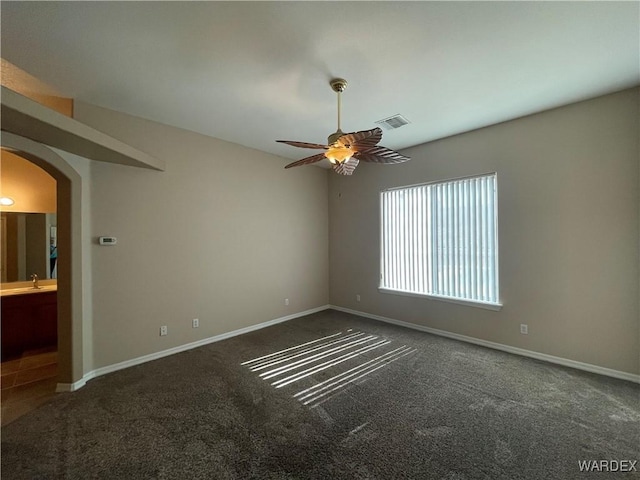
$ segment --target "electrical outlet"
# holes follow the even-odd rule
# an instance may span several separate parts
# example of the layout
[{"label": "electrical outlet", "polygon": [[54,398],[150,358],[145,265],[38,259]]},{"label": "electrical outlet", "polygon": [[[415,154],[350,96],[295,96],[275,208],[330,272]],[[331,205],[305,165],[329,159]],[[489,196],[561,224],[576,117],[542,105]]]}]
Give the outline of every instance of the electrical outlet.
[{"label": "electrical outlet", "polygon": [[161,326],[160,329],[160,336],[166,336],[168,333],[168,327],[166,326]]},{"label": "electrical outlet", "polygon": [[288,298],[284,300],[285,307],[286,306],[290,305],[289,304],[289,300]]},{"label": "electrical outlet", "polygon": [[199,319],[196,318],[192,320],[192,328],[199,328]]},{"label": "electrical outlet", "polygon": [[528,325],[526,324],[521,324],[520,327],[520,333],[523,334],[527,335],[528,333]]},{"label": "electrical outlet", "polygon": [[360,294],[356,294],[356,301],[359,302],[361,301],[361,297]]}]

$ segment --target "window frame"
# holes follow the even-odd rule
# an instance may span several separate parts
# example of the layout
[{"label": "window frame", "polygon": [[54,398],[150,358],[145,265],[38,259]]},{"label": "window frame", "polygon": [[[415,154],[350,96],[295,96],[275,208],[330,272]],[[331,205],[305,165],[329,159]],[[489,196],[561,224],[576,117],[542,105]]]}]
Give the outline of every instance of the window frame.
[{"label": "window frame", "polygon": [[[451,303],[497,311],[501,310],[503,303],[500,297],[499,266],[499,241],[498,212],[499,208],[498,201],[498,178],[497,171],[479,174],[421,183],[388,188],[380,191],[379,199],[380,265],[379,285],[378,289],[381,293],[413,297],[425,298]],[[443,295],[390,288],[383,285],[385,268],[385,232],[383,223],[384,219],[384,194],[396,190],[407,190],[418,187],[424,187],[490,176],[494,177],[493,207],[494,241],[494,255],[495,269],[493,273],[497,300],[494,302]],[[426,242],[430,251],[433,246],[428,242]],[[429,275],[425,271],[425,278]],[[429,266],[427,271],[431,271]]]}]

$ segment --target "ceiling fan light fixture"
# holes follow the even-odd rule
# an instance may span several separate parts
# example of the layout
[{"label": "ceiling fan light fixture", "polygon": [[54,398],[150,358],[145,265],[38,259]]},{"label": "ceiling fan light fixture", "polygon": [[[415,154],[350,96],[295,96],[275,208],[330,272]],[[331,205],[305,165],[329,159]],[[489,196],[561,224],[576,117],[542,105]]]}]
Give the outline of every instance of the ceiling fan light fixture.
[{"label": "ceiling fan light fixture", "polygon": [[337,145],[333,144],[325,153],[325,157],[333,164],[339,164],[349,160],[353,155],[355,153],[352,148],[341,145]]}]

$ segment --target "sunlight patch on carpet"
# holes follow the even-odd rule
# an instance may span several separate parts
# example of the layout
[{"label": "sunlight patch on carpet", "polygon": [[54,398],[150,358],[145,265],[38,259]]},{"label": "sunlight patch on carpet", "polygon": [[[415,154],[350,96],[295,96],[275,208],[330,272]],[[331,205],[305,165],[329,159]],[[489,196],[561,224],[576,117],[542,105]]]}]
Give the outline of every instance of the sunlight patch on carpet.
[{"label": "sunlight patch on carpet", "polygon": [[345,332],[339,332],[243,362],[241,364],[257,374],[259,378],[271,381],[271,385],[278,389],[296,384],[296,388],[304,388],[291,395],[305,405],[314,408],[354,385],[365,382],[371,374],[417,351],[408,345],[395,346],[391,340],[374,335],[350,329]]}]

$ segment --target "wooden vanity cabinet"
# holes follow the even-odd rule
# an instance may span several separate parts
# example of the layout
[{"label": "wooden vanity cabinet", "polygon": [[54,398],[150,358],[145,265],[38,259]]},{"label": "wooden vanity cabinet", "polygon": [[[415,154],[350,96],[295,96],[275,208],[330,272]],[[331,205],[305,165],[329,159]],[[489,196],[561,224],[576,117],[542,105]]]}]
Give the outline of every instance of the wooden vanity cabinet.
[{"label": "wooden vanity cabinet", "polygon": [[1,356],[3,361],[19,358],[23,352],[31,350],[57,346],[57,291],[4,296],[0,299],[1,307]]}]

